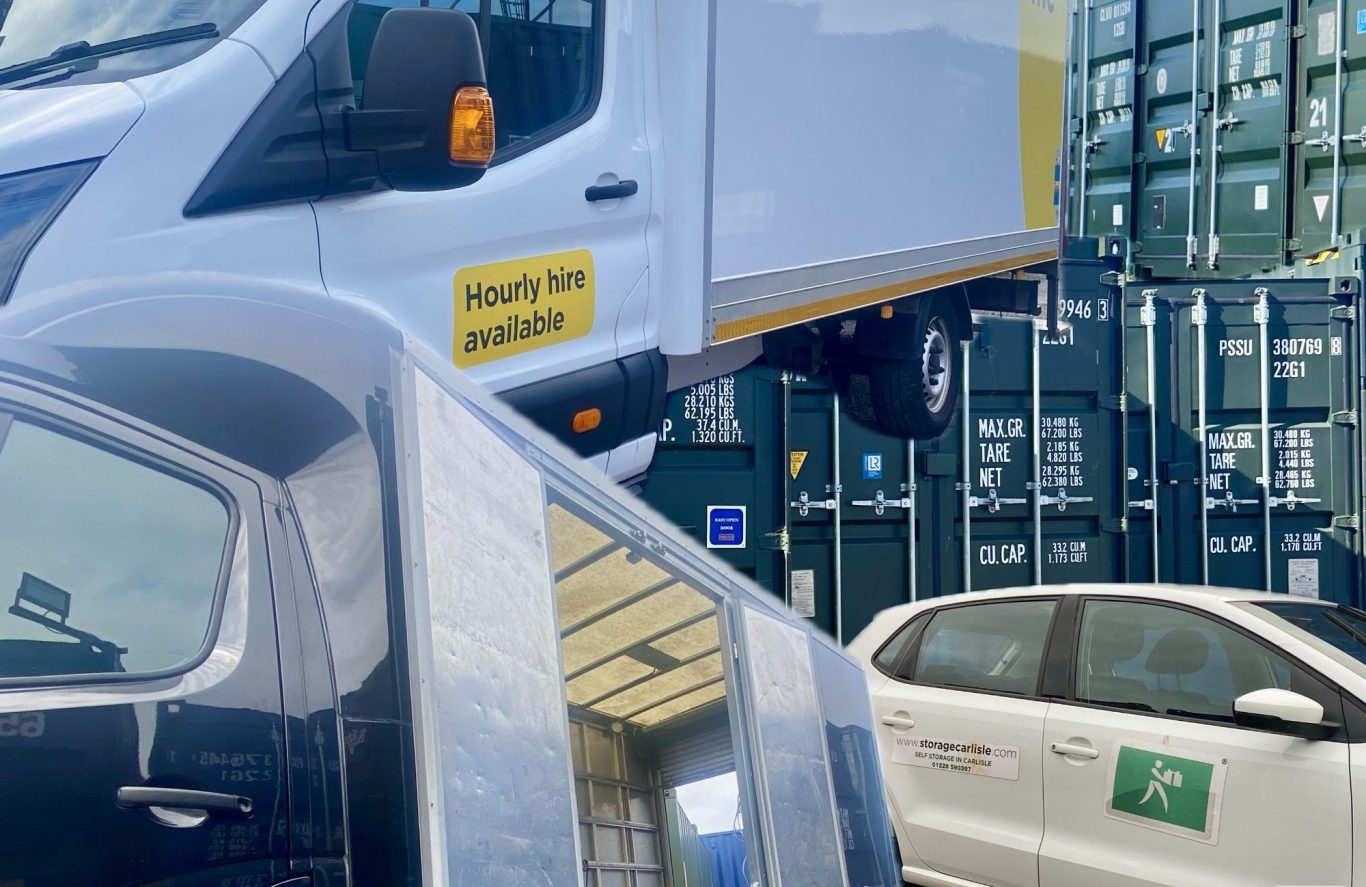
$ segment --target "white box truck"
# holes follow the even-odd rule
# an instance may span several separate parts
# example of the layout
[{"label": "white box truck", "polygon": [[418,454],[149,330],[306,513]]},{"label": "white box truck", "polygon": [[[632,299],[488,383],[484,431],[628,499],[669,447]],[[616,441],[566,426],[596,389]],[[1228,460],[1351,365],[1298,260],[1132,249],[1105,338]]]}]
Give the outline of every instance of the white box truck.
[{"label": "white box truck", "polygon": [[372,311],[295,288],[197,274],[20,305],[0,315],[0,776],[0,883],[14,885],[162,885],[166,887],[673,887],[711,883],[696,834],[668,801],[675,789],[733,770],[737,788],[724,799],[740,821],[749,882],[760,887],[890,887],[898,883],[865,681],[857,663],[564,449]]},{"label": "white box truck", "polygon": [[761,355],[792,370],[867,377],[874,421],[900,435],[932,437],[945,427],[959,391],[956,340],[970,335],[969,309],[1036,311],[1039,281],[1023,275],[1055,258],[1066,11],[1056,0],[694,0],[106,0],[0,0],[0,303],[25,301],[110,278],[150,280],[171,272],[215,273],[286,282],[373,305],[618,479],[648,467],[666,391],[742,367]]}]

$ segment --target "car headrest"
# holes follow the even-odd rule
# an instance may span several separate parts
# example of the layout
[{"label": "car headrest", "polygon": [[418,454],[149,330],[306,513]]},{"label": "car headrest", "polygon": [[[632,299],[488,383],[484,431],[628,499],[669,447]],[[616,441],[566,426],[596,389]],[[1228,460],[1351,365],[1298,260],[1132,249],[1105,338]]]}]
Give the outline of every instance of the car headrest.
[{"label": "car headrest", "polygon": [[1209,660],[1209,641],[1201,632],[1187,628],[1176,628],[1170,630],[1155,644],[1146,661],[1146,668],[1150,673],[1177,676],[1193,674],[1202,670]]},{"label": "car headrest", "polygon": [[1090,660],[1092,667],[1101,666],[1109,667],[1117,663],[1132,659],[1140,653],[1144,644],[1144,635],[1142,629],[1130,622],[1124,620],[1122,614],[1112,612],[1099,615],[1090,632]]}]

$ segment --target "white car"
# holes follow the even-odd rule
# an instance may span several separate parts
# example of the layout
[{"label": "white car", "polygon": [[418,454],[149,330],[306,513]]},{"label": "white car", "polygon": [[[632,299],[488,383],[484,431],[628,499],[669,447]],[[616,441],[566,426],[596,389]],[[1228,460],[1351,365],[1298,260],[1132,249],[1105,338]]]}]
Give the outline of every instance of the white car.
[{"label": "white car", "polygon": [[1366,885],[1366,628],[1366,612],[1310,599],[1243,591],[1126,585],[1091,585],[1021,589],[946,597],[884,610],[848,647],[867,671],[886,786],[907,883],[937,887],[1249,887],[1259,885]]}]

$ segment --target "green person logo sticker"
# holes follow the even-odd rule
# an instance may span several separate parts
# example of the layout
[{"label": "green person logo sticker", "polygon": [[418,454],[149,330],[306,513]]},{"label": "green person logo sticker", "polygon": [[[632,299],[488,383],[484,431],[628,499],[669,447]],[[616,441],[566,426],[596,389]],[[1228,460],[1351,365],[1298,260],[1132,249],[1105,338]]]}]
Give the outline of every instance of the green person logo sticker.
[{"label": "green person logo sticker", "polygon": [[1173,754],[1171,749],[1155,750],[1119,744],[1111,766],[1110,795],[1105,808],[1108,816],[1148,828],[1208,843],[1216,843],[1219,815],[1227,764],[1225,760],[1212,760]]}]

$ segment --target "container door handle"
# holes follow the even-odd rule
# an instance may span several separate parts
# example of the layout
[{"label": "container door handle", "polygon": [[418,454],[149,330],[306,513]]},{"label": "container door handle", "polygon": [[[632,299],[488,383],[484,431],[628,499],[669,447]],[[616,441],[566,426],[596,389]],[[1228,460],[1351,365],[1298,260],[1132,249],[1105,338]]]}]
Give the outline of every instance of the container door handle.
[{"label": "container door handle", "polygon": [[236,816],[249,816],[252,812],[254,802],[248,797],[224,793],[148,786],[124,786],[117,790],[116,801],[119,806],[128,808],[147,807],[193,810]]},{"label": "container door handle", "polygon": [[597,185],[588,187],[585,192],[585,199],[590,202],[595,202],[630,197],[638,192],[638,183],[634,180],[627,179],[611,185]]},{"label": "container door handle", "polygon": [[1096,749],[1092,747],[1062,743],[1052,743],[1049,748],[1053,753],[1066,756],[1072,756],[1081,757],[1093,760],[1099,758],[1100,752]]},{"label": "container door handle", "polygon": [[915,725],[915,721],[908,717],[897,715],[885,715],[880,719],[883,724],[891,727],[905,729],[912,729]]}]

